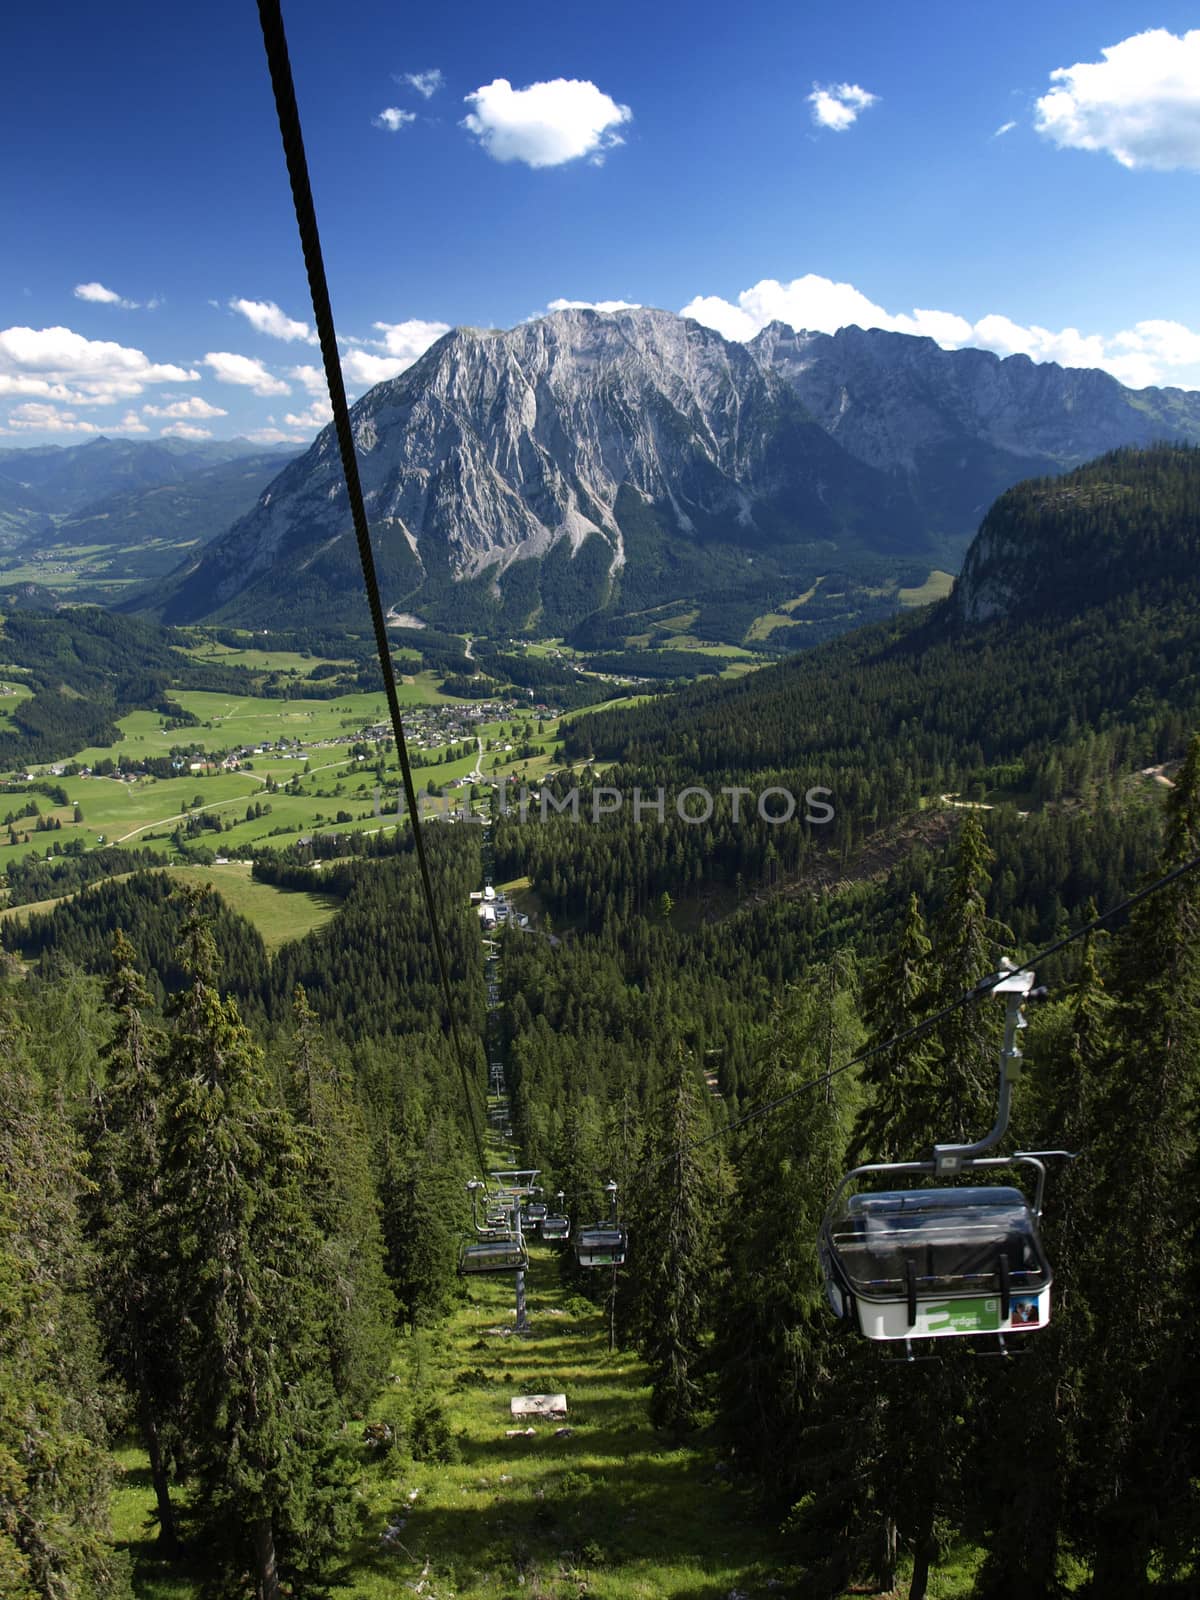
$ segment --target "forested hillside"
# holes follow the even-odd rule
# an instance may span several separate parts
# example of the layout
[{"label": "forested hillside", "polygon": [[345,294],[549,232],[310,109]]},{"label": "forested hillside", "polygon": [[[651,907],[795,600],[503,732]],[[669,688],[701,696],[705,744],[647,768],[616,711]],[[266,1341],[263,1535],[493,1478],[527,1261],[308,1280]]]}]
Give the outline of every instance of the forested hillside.
[{"label": "forested hillside", "polygon": [[[258,879],[330,896],[336,913],[274,954],[214,896],[174,895],[157,872],[79,885],[75,899],[4,921],[0,1044],[0,1590],[20,1600],[432,1595],[728,1599],[731,1579],[666,1565],[671,1540],[712,1548],[697,1483],[738,1510],[752,1600],[878,1592],[982,1600],[1193,1596],[1200,1572],[1195,1297],[1200,1211],[1200,671],[1193,514],[1198,452],[1112,457],[1070,480],[1013,491],[985,526],[1023,539],[1030,582],[1092,538],[1094,583],[974,621],[951,601],[737,682],[577,716],[569,736],[579,769],[544,786],[568,809],[425,830],[464,1058],[456,1059],[409,833],[317,866],[309,849],[257,860]],[[977,1138],[992,1124],[1004,1007],[976,990],[1006,957],[1023,961],[1169,872],[1153,895],[1037,965],[1049,997],[1030,1011],[1008,1149],[1054,1150],[1042,1234],[1053,1272],[1053,1317],[1006,1360],[945,1338],[935,1360],[893,1360],[829,1315],[816,1252],[817,1227],[842,1174],[858,1161],[926,1158],[934,1141]],[[533,1167],[575,1223],[592,1221],[611,1178],[629,1237],[628,1264],[612,1276],[545,1246],[533,1281],[562,1278],[553,1307],[533,1303],[528,1341],[511,1335],[511,1311],[455,1278],[456,1243],[470,1228],[465,1179],[505,1155]],[[549,1349],[591,1351],[570,1395],[569,1438],[505,1430],[507,1394],[559,1388]],[[482,938],[470,895],[491,875],[531,912]],[[594,794],[663,788],[663,815],[591,814]],[[701,824],[682,821],[674,801],[684,788],[744,791]],[[144,1474],[137,1533],[109,1515],[132,1490],[113,1474],[116,1448]],[[769,788],[799,796],[801,814],[776,825],[756,805]],[[629,1367],[648,1389],[615,1418],[612,1387]],[[624,1448],[640,1429],[652,1440],[653,1467]],[[618,1346],[606,1367],[589,1342],[602,1327]],[[484,1099],[498,1062],[504,1096]]]}]

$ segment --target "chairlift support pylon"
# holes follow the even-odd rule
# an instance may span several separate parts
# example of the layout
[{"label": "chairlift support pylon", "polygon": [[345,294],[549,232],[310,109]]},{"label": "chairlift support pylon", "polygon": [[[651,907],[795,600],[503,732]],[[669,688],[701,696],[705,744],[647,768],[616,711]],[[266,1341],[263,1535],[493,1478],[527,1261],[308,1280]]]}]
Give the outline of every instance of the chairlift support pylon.
[{"label": "chairlift support pylon", "polygon": [[[869,1164],[854,1168],[839,1184],[820,1228],[819,1252],[830,1308],[872,1341],[904,1341],[911,1360],[913,1339],[985,1335],[996,1339],[1006,1354],[1005,1337],[1044,1328],[1050,1320],[1052,1271],[1038,1235],[1045,1184],[1045,1159],[1068,1155],[1060,1151],[1019,1152],[1011,1156],[988,1156],[1008,1129],[1013,1084],[1021,1074],[1020,1032],[1027,1026],[1022,1009],[1035,992],[1033,973],[1005,965],[990,990],[1006,1000],[1006,1028],[1001,1052],[997,1115],[990,1133],[971,1144],[936,1144],[931,1160]],[[932,1174],[938,1180],[1017,1166],[1029,1167],[1035,1175],[1032,1203],[1019,1187],[956,1185],[852,1192],[859,1180],[884,1175]]]}]

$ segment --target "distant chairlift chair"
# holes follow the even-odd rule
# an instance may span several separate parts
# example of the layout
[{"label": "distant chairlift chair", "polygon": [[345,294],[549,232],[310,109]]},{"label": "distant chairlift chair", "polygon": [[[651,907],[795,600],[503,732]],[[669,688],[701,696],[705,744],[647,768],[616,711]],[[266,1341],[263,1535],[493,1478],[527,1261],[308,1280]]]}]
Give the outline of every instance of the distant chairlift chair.
[{"label": "distant chairlift chair", "polygon": [[627,1243],[626,1229],[617,1221],[617,1185],[611,1179],[604,1189],[610,1200],[610,1220],[577,1229],[574,1238],[574,1247],[578,1264],[584,1268],[619,1267],[625,1264]]}]

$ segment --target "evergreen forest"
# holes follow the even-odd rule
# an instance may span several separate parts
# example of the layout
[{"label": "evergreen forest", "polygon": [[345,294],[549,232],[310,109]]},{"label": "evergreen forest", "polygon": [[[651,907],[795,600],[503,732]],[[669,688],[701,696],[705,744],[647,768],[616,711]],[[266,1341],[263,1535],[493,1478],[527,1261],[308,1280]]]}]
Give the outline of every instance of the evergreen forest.
[{"label": "evergreen forest", "polygon": [[[259,1600],[336,1595],[683,1597],[894,1595],[1010,1600],[1200,1596],[1200,1393],[1195,1313],[1200,1258],[1200,450],[1115,453],[1067,477],[1012,489],[991,510],[954,596],[728,682],[707,682],[573,717],[550,811],[425,829],[451,990],[444,998],[411,832],[321,867],[299,848],[257,861],[256,876],[337,899],[333,918],[275,951],[212,891],[181,888],[135,861],[0,929],[0,1588],[5,1600]],[[1038,964],[1006,1150],[1053,1150],[1041,1235],[1053,1272],[1053,1316],[1008,1356],[958,1338],[918,1361],[858,1337],[830,1313],[818,1260],[817,1231],[842,1174],[861,1162],[924,1159],[937,1141],[976,1139],[993,1121],[1004,1008],[978,985],[1054,944]],[[386,1498],[418,1462],[427,1486],[465,1457],[452,1420],[462,1394],[551,1381],[550,1334],[569,1344],[573,1327],[593,1330],[606,1376],[640,1373],[639,1411],[619,1420],[604,1473],[569,1455],[471,1558],[465,1520]],[[455,1270],[473,1216],[465,1184],[484,1167],[525,1166],[576,1224],[600,1215],[612,1181],[630,1246],[619,1274],[581,1268],[570,1245],[539,1247],[524,1345],[505,1293],[488,1297]],[[657,1527],[627,1444],[639,1429],[663,1475],[687,1458],[762,1556],[749,1578],[628,1579],[636,1549],[706,1538],[699,1497]],[[454,1491],[510,1481],[509,1457],[555,1444],[508,1437],[501,1421]],[[483,939],[471,893],[508,883],[532,913]],[[697,822],[673,802],[686,789],[743,794]],[[113,1519],[134,1472],[147,1524],[135,1539]],[[667,794],[661,819],[601,803],[634,790]],[[756,803],[768,789],[800,799],[784,822]],[[579,1403],[562,1448],[588,1445],[588,1406]],[[155,657],[144,693],[164,693],[172,665]],[[470,1326],[456,1377],[436,1360]]]}]

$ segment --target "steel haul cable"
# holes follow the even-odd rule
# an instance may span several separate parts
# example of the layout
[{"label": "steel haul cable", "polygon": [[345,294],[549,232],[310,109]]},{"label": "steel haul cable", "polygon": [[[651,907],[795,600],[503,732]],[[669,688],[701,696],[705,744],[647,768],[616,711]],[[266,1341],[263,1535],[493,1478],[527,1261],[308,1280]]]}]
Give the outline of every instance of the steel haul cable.
[{"label": "steel haul cable", "polygon": [[397,750],[432,939],[454,1050],[462,1077],[472,1135],[481,1170],[487,1169],[471,1082],[450,983],[449,970],[435,902],[412,773],[406,745],[358,467],[335,330],[282,15],[278,0],[258,0],[259,14],[297,222],[358,549]]}]

